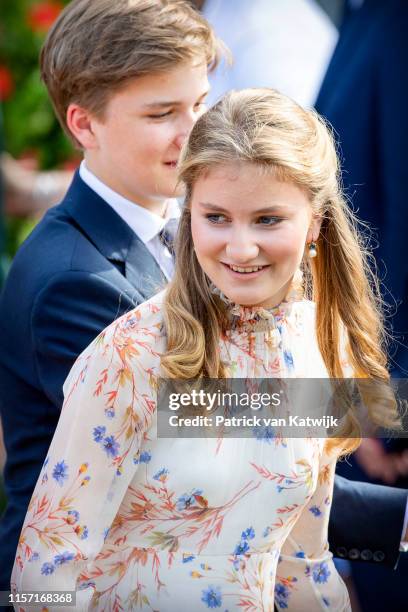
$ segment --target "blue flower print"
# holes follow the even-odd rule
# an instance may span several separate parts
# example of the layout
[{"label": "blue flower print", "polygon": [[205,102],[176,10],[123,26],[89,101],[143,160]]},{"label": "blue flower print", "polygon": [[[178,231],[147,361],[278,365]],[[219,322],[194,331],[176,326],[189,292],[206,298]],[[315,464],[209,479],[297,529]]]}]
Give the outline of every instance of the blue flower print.
[{"label": "blue flower print", "polygon": [[196,504],[196,500],[195,495],[203,496],[203,491],[199,489],[194,489],[190,494],[186,493],[179,497],[176,503],[176,507],[178,511],[182,511],[188,509]]},{"label": "blue flower print", "polygon": [[79,520],[80,516],[78,511],[74,510],[69,510],[67,514],[68,514],[68,516],[67,523],[73,525],[71,524],[76,524]]},{"label": "blue flower print", "polygon": [[287,587],[279,581],[275,586],[275,602],[278,607],[283,609],[288,607],[288,601],[290,593],[288,587]]},{"label": "blue flower print", "polygon": [[319,507],[315,505],[316,506],[313,506],[309,509],[312,514],[316,517],[318,517],[322,515],[322,513]]},{"label": "blue flower print", "polygon": [[295,557],[300,558],[305,558],[305,553],[302,551],[298,551],[297,553],[296,551]]},{"label": "blue flower print", "polygon": [[102,441],[104,436],[106,432],[106,427],[104,426],[98,426],[94,428],[93,433],[93,437],[94,441],[99,443],[100,442]]},{"label": "blue flower print", "polygon": [[253,528],[251,526],[244,531],[242,532],[241,537],[244,540],[252,539],[255,537],[255,533]]},{"label": "blue flower print", "polygon": [[169,473],[169,472],[167,469],[163,468],[157,472],[152,478],[161,482],[165,482]]},{"label": "blue flower print", "polygon": [[187,553],[183,553],[182,559],[182,563],[187,563],[195,559],[195,555],[189,554]]},{"label": "blue flower print", "polygon": [[43,564],[41,568],[41,574],[44,575],[49,575],[53,573],[55,569],[55,566],[51,563],[47,562]]},{"label": "blue flower print", "polygon": [[54,558],[54,562],[56,566],[65,564],[66,563],[70,561],[75,557],[74,553],[67,551],[62,552],[64,553],[55,556]]},{"label": "blue flower print", "polygon": [[105,409],[105,416],[110,419],[113,419],[115,415],[115,412],[113,408],[111,407],[109,407]]},{"label": "blue flower print", "polygon": [[90,587],[94,589],[95,589],[95,582],[91,581],[87,581],[89,582],[80,583],[77,587],[79,591],[84,590]]},{"label": "blue flower print", "polygon": [[271,426],[267,425],[269,426],[259,427],[254,427],[253,430],[254,435],[257,440],[263,441],[267,443],[267,444],[271,444],[272,442],[276,437],[274,429]]},{"label": "blue flower print", "polygon": [[64,460],[60,462],[57,462],[53,470],[52,475],[53,477],[61,487],[63,486],[64,482],[64,481],[68,479],[68,467]]},{"label": "blue flower print", "polygon": [[243,540],[245,541],[241,541],[236,547],[233,554],[236,555],[242,555],[246,553],[249,549],[250,548],[247,542],[248,541]]},{"label": "blue flower print", "polygon": [[285,363],[289,370],[293,370],[294,364],[293,357],[291,353],[289,351],[285,350],[284,353],[284,359]]},{"label": "blue flower print", "polygon": [[276,604],[279,608],[284,609],[288,607],[288,603],[287,602],[289,598],[290,593],[288,588],[284,585],[281,583],[277,583],[275,586],[275,600]]},{"label": "blue flower print", "polygon": [[40,556],[38,552],[32,552],[29,559],[29,562],[33,562],[39,560]]},{"label": "blue flower print", "polygon": [[138,453],[134,456],[133,461],[136,465],[144,463],[147,464],[149,463],[152,457],[151,453],[148,451],[143,451],[142,453]]},{"label": "blue flower print", "polygon": [[139,459],[140,463],[144,463],[146,464],[150,462],[151,458],[151,453],[147,451],[145,451],[140,454],[140,458]]},{"label": "blue flower print", "polygon": [[222,606],[222,596],[220,587],[209,586],[207,589],[202,591],[202,596],[201,600],[206,604],[208,608],[218,608]]},{"label": "blue flower print", "polygon": [[312,569],[313,580],[317,583],[326,583],[331,573],[326,562],[320,562],[322,563],[315,564]]},{"label": "blue flower print", "polygon": [[114,436],[109,436],[104,438],[102,445],[104,449],[108,456],[112,456],[114,459],[118,454],[120,444],[115,440]]}]

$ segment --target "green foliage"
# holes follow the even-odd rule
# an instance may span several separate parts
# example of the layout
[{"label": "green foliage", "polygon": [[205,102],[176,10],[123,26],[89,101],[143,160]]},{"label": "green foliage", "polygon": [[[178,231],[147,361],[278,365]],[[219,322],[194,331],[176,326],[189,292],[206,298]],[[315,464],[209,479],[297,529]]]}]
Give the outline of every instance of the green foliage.
[{"label": "green foliage", "polygon": [[64,135],[56,119],[45,88],[40,79],[38,64],[39,53],[48,27],[66,2],[31,0],[3,0],[0,4],[0,64],[10,71],[13,84],[13,92],[3,101],[5,140],[7,150],[17,158],[29,152],[37,159],[40,168],[48,169],[59,166],[73,156],[73,148]]},{"label": "green foliage", "polygon": [[[70,0],[0,0],[0,100],[3,112],[5,149],[16,158],[25,157],[33,158],[39,169],[48,169],[60,167],[77,156],[71,144],[64,134],[56,118],[45,87],[41,82],[39,68],[39,55],[47,30],[63,7]],[[9,256],[13,254],[35,224],[31,219],[6,219],[7,241],[6,250]]]}]

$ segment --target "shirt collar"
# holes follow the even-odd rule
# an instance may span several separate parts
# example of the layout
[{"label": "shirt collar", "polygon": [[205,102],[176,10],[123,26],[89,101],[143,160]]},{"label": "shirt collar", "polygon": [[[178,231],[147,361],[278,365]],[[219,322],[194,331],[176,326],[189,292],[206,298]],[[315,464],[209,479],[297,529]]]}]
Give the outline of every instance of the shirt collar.
[{"label": "shirt collar", "polygon": [[94,191],[111,206],[120,217],[126,222],[142,241],[145,244],[157,236],[167,223],[171,220],[178,220],[181,214],[179,205],[176,199],[167,199],[166,217],[164,218],[129,200],[110,188],[97,177],[88,169],[84,160],[80,164],[79,172],[81,179]]}]

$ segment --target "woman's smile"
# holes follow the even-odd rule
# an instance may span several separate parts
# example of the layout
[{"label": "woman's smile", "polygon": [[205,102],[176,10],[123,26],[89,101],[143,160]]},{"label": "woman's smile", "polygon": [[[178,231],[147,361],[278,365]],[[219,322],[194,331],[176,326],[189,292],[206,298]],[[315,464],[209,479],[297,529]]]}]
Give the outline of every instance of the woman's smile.
[{"label": "woman's smile", "polygon": [[270,265],[259,265],[245,266],[223,263],[225,262],[221,262],[222,265],[227,272],[237,278],[241,280],[248,280],[253,279],[258,277],[270,267]]}]

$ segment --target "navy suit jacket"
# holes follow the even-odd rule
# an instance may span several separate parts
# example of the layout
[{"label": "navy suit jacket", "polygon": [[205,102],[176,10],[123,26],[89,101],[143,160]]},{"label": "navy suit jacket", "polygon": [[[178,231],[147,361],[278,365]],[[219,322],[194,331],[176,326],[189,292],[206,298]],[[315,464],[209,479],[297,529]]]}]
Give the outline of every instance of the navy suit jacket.
[{"label": "navy suit jacket", "polygon": [[408,115],[407,111],[408,89],[408,2],[404,0],[365,0],[362,8],[349,13],[340,31],[340,36],[316,103],[316,108],[334,127],[340,146],[344,186],[360,219],[369,222],[375,230],[379,245],[375,250],[380,276],[384,282],[384,297],[395,314],[390,321],[397,337],[391,365],[397,376],[407,377],[408,372],[408,201],[406,184],[407,170]]},{"label": "navy suit jacket", "polygon": [[[8,457],[5,472],[8,506],[0,525],[0,590],[7,590],[18,539],[29,501],[53,435],[63,401],[62,385],[75,359],[100,331],[117,317],[149,297],[164,285],[165,279],[150,252],[107,203],[85,185],[77,174],[62,204],[49,211],[21,248],[14,261],[0,300],[0,405]],[[379,508],[370,526],[362,513],[357,512],[357,530],[361,536],[357,544],[362,548],[384,551],[384,561],[393,565],[397,556],[405,503],[405,493],[396,490],[392,503],[392,519],[385,539],[379,527],[382,507],[381,496],[373,497],[375,508]],[[340,528],[334,531],[333,547],[350,549],[356,545],[350,533],[350,518],[346,511],[349,505],[347,481],[340,492],[339,514],[349,521],[342,537],[336,538]]]}]

